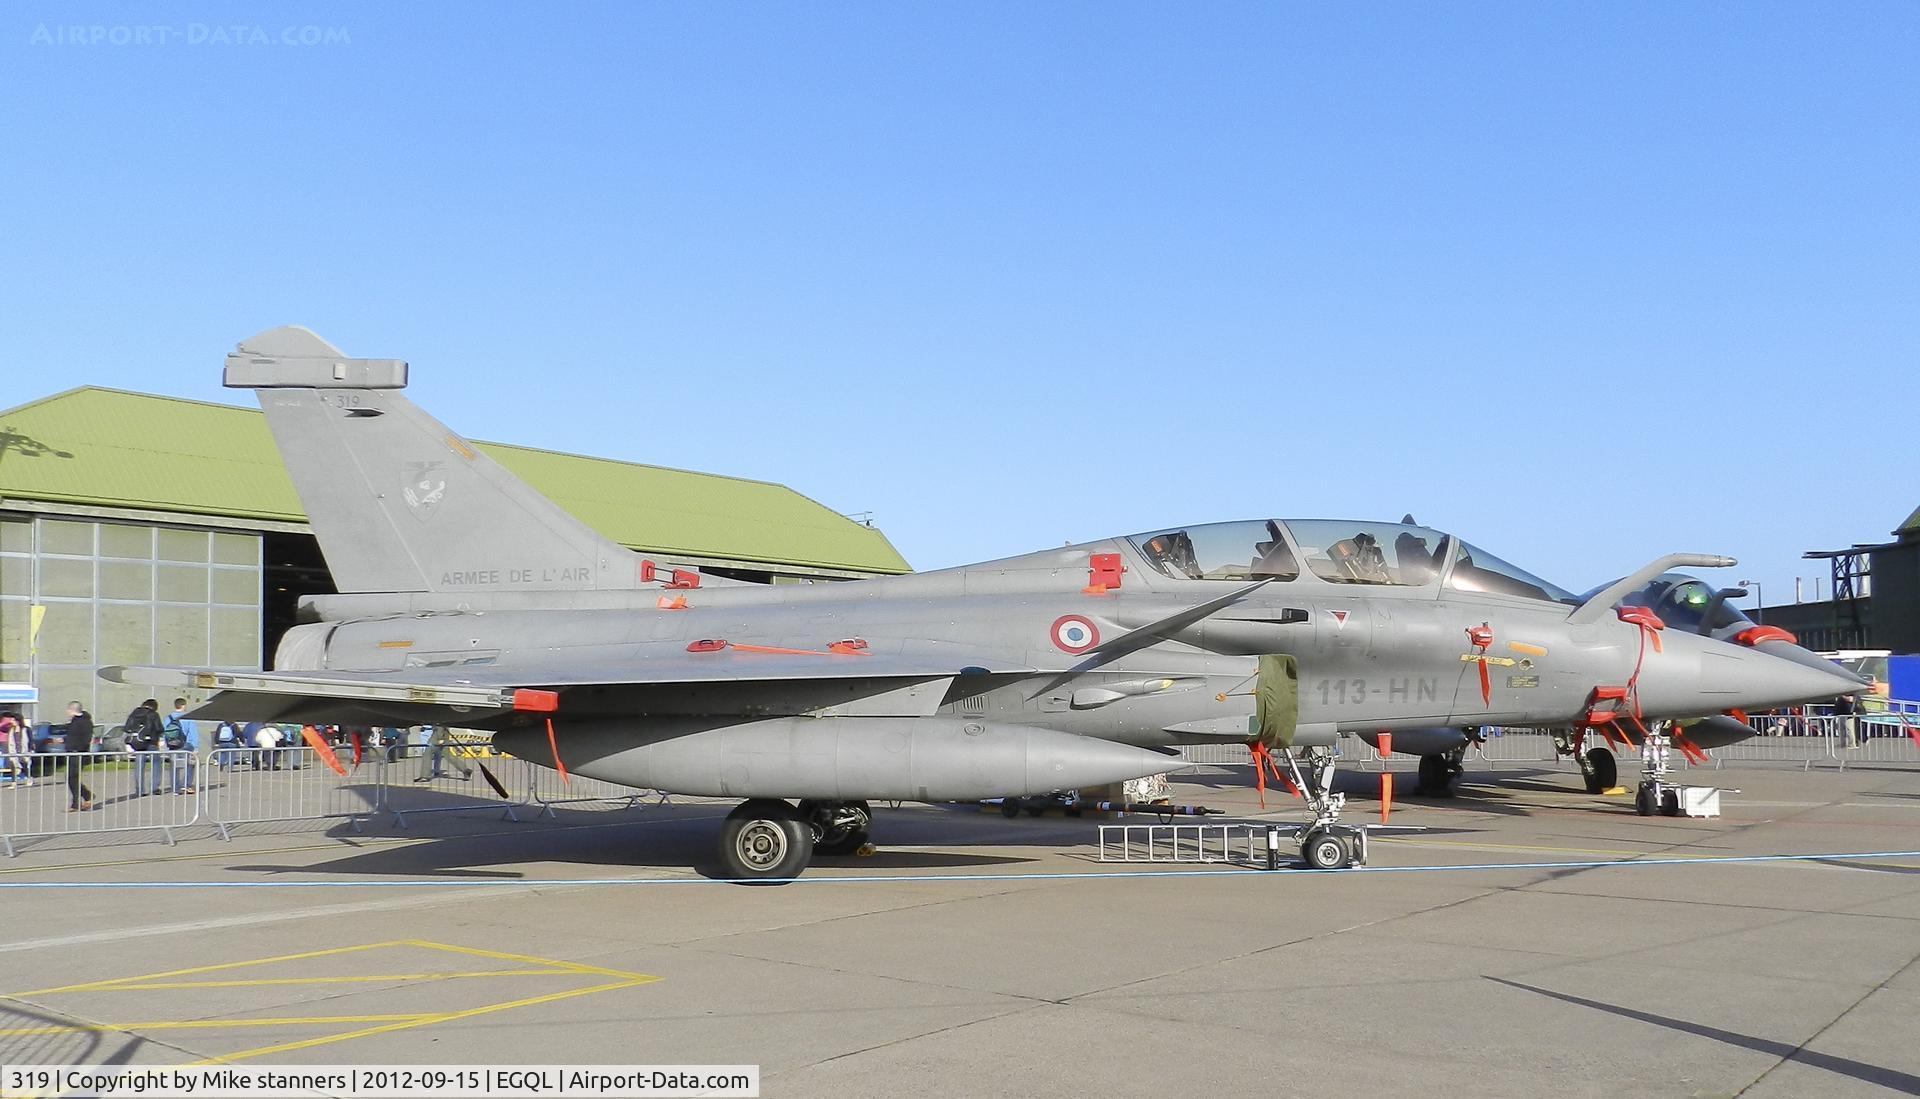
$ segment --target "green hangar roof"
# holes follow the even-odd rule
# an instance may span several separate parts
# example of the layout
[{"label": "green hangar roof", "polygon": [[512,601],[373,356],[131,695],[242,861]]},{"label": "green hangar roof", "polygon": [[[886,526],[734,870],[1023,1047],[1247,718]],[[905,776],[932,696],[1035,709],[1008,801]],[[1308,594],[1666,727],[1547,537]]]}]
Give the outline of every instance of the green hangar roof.
[{"label": "green hangar roof", "polygon": [[[126,508],[246,520],[303,523],[307,520],[263,418],[255,409],[84,386],[0,412],[0,498],[82,506]],[[605,536],[642,552],[754,564],[869,573],[907,573],[908,565],[879,530],[849,519],[782,485],[477,441],[476,446]]]}]

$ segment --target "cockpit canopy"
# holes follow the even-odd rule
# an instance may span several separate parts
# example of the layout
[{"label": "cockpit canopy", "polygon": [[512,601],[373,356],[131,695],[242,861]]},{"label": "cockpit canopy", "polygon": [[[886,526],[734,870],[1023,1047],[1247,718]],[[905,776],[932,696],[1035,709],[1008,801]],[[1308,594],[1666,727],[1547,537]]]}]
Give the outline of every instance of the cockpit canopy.
[{"label": "cockpit canopy", "polygon": [[1621,600],[1622,605],[1648,607],[1669,626],[1688,632],[1717,635],[1731,627],[1753,625],[1752,620],[1725,598],[1719,597],[1719,591],[1702,579],[1682,573],[1665,573]]},{"label": "cockpit canopy", "polygon": [[1328,583],[1424,588],[1443,581],[1449,590],[1511,596],[1579,605],[1579,597],[1447,534],[1415,524],[1337,520],[1266,520],[1208,524],[1150,532],[1129,539],[1137,550],[1159,573],[1174,579],[1244,581],[1263,579],[1285,582],[1299,578],[1303,570]]}]

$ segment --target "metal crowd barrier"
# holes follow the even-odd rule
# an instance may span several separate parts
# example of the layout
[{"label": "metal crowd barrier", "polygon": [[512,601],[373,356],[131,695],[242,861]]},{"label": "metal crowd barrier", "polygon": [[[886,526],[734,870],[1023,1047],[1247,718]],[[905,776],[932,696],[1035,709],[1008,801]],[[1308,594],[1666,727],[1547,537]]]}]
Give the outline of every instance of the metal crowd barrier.
[{"label": "metal crowd barrier", "polygon": [[304,746],[287,748],[216,748],[201,765],[201,793],[204,817],[218,829],[222,839],[230,839],[233,825],[338,818],[347,820],[357,832],[362,822],[378,811],[383,800],[385,765],[376,758],[353,765],[350,751],[341,751],[337,757],[348,774],[341,776],[323,762],[313,748]]},{"label": "metal crowd barrier", "polygon": [[1181,746],[1178,750],[1183,758],[1189,763],[1203,765],[1246,765],[1252,763],[1248,746],[1240,742],[1219,744],[1198,744]]},{"label": "metal crowd barrier", "polygon": [[525,806],[531,798],[532,781],[525,761],[495,753],[484,738],[463,737],[412,748],[412,755],[389,766],[385,785],[383,810],[393,815],[394,825],[405,828],[408,815],[500,808],[504,819],[519,822],[515,806]]},{"label": "metal crowd barrier", "polygon": [[618,803],[618,809],[633,809],[643,807],[651,794],[655,804],[670,803],[670,798],[663,792],[642,790],[631,787],[570,774],[563,780],[556,769],[539,764],[527,763],[529,802],[540,807],[537,816],[556,817],[554,806],[574,806],[595,803]]},{"label": "metal crowd barrier", "polygon": [[[9,779],[0,790],[0,841],[9,857],[16,855],[15,839],[54,835],[159,831],[169,845],[176,843],[174,832],[197,823],[202,806],[195,787],[197,761],[192,751],[123,752],[43,753],[7,756]],[[77,781],[70,785],[69,769],[78,767]]]},{"label": "metal crowd barrier", "polygon": [[1752,739],[1707,752],[1717,767],[1723,760],[1798,763],[1808,771],[1817,763],[1830,762],[1843,770],[1851,764],[1920,765],[1920,703],[1900,700],[1866,699],[1854,715],[1838,714],[1831,705],[1804,706],[1781,712],[1750,715],[1748,721],[1757,734]]}]

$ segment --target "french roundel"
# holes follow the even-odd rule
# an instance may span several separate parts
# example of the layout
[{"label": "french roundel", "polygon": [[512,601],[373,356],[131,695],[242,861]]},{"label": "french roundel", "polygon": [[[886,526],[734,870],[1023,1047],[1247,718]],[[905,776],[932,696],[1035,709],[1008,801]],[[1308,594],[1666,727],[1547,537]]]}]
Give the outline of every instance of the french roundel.
[{"label": "french roundel", "polygon": [[1056,647],[1069,654],[1078,654],[1087,651],[1099,643],[1097,627],[1087,618],[1077,615],[1067,615],[1056,620],[1051,627],[1051,638]]}]

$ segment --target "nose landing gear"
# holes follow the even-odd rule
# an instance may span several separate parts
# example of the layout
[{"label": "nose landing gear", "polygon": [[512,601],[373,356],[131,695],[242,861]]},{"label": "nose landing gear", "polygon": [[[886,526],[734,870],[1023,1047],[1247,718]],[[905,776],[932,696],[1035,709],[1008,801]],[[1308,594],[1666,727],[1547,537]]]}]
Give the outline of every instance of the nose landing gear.
[{"label": "nose landing gear", "polygon": [[1340,823],[1339,818],[1345,804],[1345,794],[1331,791],[1336,761],[1333,751],[1325,749],[1308,749],[1302,758],[1290,750],[1282,756],[1314,819],[1301,830],[1301,860],[1307,867],[1318,870],[1334,870],[1367,865],[1367,827]]}]

